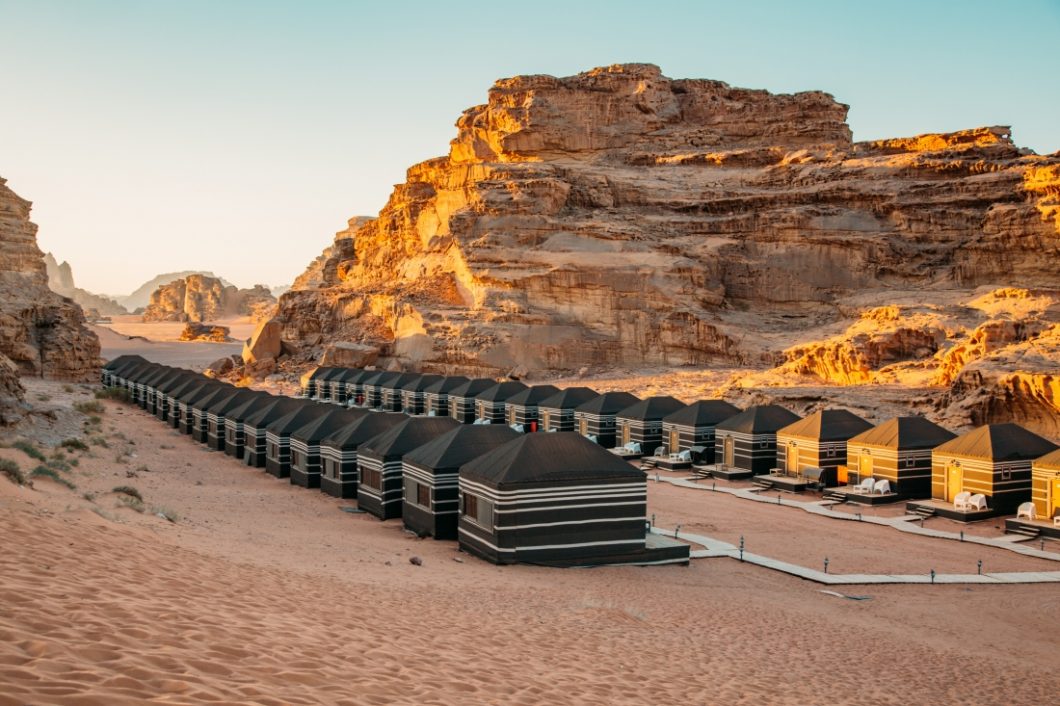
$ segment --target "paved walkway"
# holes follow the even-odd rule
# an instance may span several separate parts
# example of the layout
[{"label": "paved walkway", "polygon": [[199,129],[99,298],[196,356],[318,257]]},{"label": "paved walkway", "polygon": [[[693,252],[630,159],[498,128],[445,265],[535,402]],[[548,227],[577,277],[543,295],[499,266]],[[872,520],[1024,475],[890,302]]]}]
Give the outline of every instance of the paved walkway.
[{"label": "paved walkway", "polygon": [[655,527],[651,531],[656,534],[683,539],[701,545],[704,549],[694,549],[691,553],[691,559],[727,557],[827,585],[908,584],[1005,584],[1060,583],[1060,571],[1040,572],[1012,572],[977,574],[894,575],[884,574],[832,574],[745,551],[742,555],[738,547],[707,536]]}]

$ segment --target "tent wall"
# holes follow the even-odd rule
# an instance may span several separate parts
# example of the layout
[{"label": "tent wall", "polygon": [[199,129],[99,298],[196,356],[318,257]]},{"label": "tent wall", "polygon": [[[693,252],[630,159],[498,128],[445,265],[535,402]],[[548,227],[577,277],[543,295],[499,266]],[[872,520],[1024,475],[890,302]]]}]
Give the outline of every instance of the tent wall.
[{"label": "tent wall", "polygon": [[953,495],[949,491],[950,467],[955,464],[960,470],[961,490],[985,496],[989,508],[1002,514],[1015,512],[1019,504],[1031,500],[1031,460],[1022,460],[999,462],[952,455],[935,451],[932,455],[932,472],[931,493],[933,498],[945,501]]}]

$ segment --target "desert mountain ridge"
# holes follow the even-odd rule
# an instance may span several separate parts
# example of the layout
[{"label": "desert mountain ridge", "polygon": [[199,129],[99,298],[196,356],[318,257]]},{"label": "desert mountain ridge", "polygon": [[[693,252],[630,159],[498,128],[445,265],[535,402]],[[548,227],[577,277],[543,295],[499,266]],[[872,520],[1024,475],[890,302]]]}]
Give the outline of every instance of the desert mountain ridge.
[{"label": "desert mountain ridge", "polygon": [[85,312],[90,318],[127,314],[127,310],[115,300],[107,296],[95,294],[76,286],[71,265],[66,261],[59,263],[52,252],[44,253],[44,259],[48,280],[48,286],[53,292],[74,300]]},{"label": "desert mountain ridge", "polygon": [[486,103],[464,111],[448,154],[412,166],[376,218],[355,217],[280,300],[277,322],[297,361],[310,362],[337,341],[377,346],[384,364],[414,370],[540,376],[692,366],[734,370],[728,393],[741,394],[750,387],[888,385],[915,388],[922,408],[953,411],[964,423],[990,421],[1013,409],[1017,418],[1055,427],[1058,405],[1056,346],[1060,276],[1052,265],[1060,254],[1060,155],[1039,155],[1015,145],[1005,125],[856,143],[846,122],[847,107],[819,90],[782,96],[702,79],[670,79],[650,63],[601,67],[571,77],[519,76],[496,81]]}]

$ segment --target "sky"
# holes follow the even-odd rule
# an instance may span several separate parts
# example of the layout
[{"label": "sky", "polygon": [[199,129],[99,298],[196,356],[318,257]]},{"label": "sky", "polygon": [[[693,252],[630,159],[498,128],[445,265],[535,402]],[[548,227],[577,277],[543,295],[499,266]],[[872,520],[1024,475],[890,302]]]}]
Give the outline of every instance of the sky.
[{"label": "sky", "polygon": [[0,0],[0,174],[20,196],[32,201],[40,248],[70,262],[78,285],[97,293],[126,294],[158,273],[189,269],[211,270],[241,286],[289,284],[354,215],[375,215],[410,165],[446,153],[462,110],[483,102],[495,78],[538,73],[565,76],[612,63],[651,62],[672,78],[709,78],[777,92],[823,89],[850,106],[849,120],[856,141],[999,124],[1012,125],[1015,142],[1044,154],[1060,148],[1060,0],[872,2],[537,0],[532,3],[440,2],[208,1]]}]

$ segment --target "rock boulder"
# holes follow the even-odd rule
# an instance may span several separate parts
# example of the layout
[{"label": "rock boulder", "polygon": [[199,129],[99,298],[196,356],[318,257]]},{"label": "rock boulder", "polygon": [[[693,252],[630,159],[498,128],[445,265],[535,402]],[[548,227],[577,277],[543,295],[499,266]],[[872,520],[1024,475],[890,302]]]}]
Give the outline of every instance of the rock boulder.
[{"label": "rock boulder", "polygon": [[244,345],[242,357],[247,366],[257,365],[265,361],[274,361],[282,353],[282,342],[281,337],[282,327],[276,320],[270,319],[260,323],[252,336]]}]

